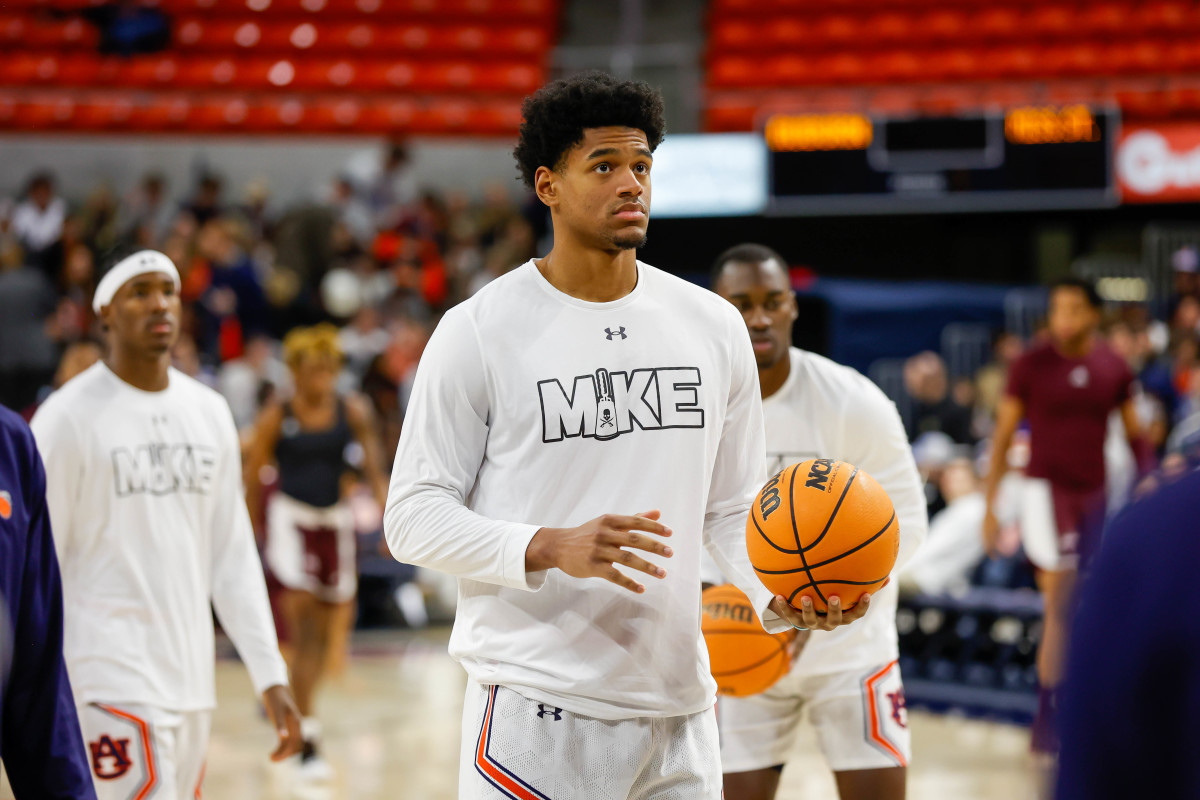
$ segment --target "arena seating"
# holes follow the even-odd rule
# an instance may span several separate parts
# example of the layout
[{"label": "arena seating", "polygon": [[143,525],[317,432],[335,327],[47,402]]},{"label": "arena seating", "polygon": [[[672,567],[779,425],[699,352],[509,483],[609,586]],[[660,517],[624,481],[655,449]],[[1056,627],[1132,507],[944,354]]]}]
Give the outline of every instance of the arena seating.
[{"label": "arena seating", "polygon": [[708,130],[749,130],[772,108],[819,111],[938,112],[1029,103],[1119,103],[1127,117],[1159,117],[1200,112],[1200,6],[1187,0],[1040,3],[1029,0],[943,0],[935,5],[908,0],[713,0],[709,17],[706,122]]},{"label": "arena seating", "polygon": [[7,54],[0,62],[0,130],[251,132],[512,134],[520,124],[520,99],[544,82],[547,56],[557,34],[558,0],[163,0],[151,4],[171,17],[171,46],[162,53],[125,57],[99,54],[99,29],[78,15],[92,4],[85,0],[49,3],[38,0],[13,0],[0,7],[0,46]]}]

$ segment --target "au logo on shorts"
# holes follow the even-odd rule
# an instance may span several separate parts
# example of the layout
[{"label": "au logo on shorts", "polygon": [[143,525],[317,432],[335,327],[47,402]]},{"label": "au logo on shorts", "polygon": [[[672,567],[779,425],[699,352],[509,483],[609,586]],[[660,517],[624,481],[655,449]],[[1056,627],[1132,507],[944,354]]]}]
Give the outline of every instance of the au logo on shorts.
[{"label": "au logo on shorts", "polygon": [[124,775],[132,765],[128,752],[129,739],[115,739],[106,734],[95,741],[89,742],[93,771],[96,776],[102,779],[115,779]]},{"label": "au logo on shorts", "polygon": [[891,692],[886,695],[890,703],[891,710],[890,714],[893,720],[903,728],[907,728],[906,700],[903,688],[901,688],[895,692]]}]

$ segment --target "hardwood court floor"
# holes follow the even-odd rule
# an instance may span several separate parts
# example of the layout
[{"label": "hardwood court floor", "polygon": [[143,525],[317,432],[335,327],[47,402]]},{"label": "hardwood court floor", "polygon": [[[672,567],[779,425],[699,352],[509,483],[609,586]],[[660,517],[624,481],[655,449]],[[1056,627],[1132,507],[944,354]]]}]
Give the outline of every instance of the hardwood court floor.
[{"label": "hardwood court floor", "polygon": [[[273,736],[259,713],[244,667],[226,659],[217,665],[219,707],[215,714],[204,788],[205,797],[221,800],[455,800],[462,697],[466,676],[446,654],[447,629],[413,635],[398,633],[357,636],[354,655],[344,672],[329,684],[317,709],[324,728],[324,752],[338,773],[335,781],[323,788],[297,786],[291,768],[267,762]],[[994,800],[1036,797],[1026,731],[1016,727],[912,712],[914,761],[909,771],[909,800]],[[837,800],[833,781],[819,753],[814,734],[806,726],[804,738],[785,774],[778,800]],[[0,798],[13,797],[4,783]]]}]

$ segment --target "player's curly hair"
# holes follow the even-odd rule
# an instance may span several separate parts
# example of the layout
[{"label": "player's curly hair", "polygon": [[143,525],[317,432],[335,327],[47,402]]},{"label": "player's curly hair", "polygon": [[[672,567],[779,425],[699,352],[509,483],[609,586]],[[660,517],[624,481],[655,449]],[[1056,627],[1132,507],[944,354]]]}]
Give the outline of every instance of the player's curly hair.
[{"label": "player's curly hair", "polygon": [[662,94],[645,82],[620,80],[604,72],[588,71],[547,85],[525,99],[522,106],[523,120],[514,154],[521,177],[529,188],[534,188],[534,176],[540,165],[558,170],[569,150],[583,140],[585,128],[621,126],[639,129],[645,133],[651,153],[661,142],[665,133]]}]

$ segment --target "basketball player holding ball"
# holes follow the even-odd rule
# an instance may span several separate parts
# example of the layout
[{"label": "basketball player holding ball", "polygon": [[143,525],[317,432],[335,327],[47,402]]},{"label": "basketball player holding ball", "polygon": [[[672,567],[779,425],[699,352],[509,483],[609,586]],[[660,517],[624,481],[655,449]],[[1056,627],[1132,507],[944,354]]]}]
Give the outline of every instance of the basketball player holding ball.
[{"label": "basketball player holding ball", "polygon": [[[876,592],[862,622],[835,630],[813,630],[802,644],[789,673],[766,692],[748,697],[721,697],[719,711],[725,793],[730,800],[772,800],[784,765],[790,756],[803,709],[807,709],[843,800],[902,800],[905,795],[906,766],[910,756],[910,739],[899,670],[896,622],[897,588],[892,582]],[[762,394],[766,437],[767,472],[773,474],[794,463],[818,458],[849,462],[872,476],[891,498],[899,523],[899,550],[893,571],[903,566],[927,535],[926,505],[921,482],[900,417],[891,401],[874,384],[853,369],[791,346],[791,328],[799,315],[784,260],[773,250],[757,244],[742,244],[725,251],[716,260],[712,277],[714,290],[739,310],[750,335]],[[805,596],[801,602],[806,609],[812,602]]]},{"label": "basketball player holding ball", "polygon": [[[750,504],[764,481],[761,403],[749,339],[735,311],[709,292],[635,260],[648,226],[653,156],[664,130],[661,94],[646,84],[588,73],[550,84],[526,99],[516,157],[523,179],[550,210],[555,240],[550,254],[512,270],[445,315],[421,358],[395,462],[383,527],[396,559],[458,576],[460,597],[449,651],[468,671],[458,792],[462,800],[586,797],[590,800],[717,800],[722,792],[712,680],[700,631],[701,549],[706,547],[731,580],[746,592],[768,631],[821,624],[814,610],[802,613],[768,592],[753,574],[744,540]],[[835,613],[825,624],[841,624],[857,615]]]}]

